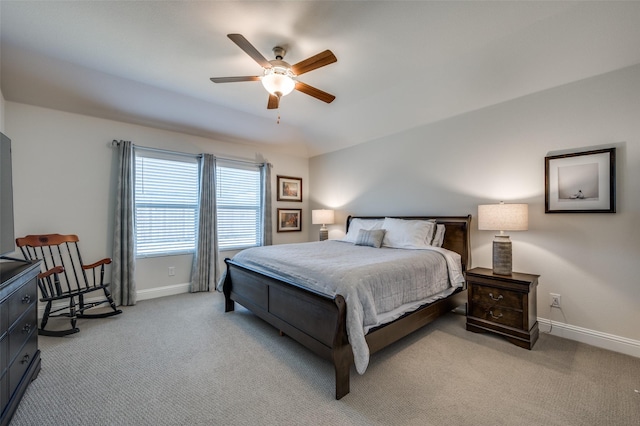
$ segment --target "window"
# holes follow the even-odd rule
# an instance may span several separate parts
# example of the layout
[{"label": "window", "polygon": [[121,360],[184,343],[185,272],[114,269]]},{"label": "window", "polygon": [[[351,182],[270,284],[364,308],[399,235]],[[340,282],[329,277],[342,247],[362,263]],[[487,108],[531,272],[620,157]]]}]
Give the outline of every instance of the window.
[{"label": "window", "polygon": [[197,156],[162,154],[151,150],[135,149],[135,171],[134,176],[135,200],[136,256],[140,257],[177,254],[194,252],[195,247],[198,211],[199,169]]},{"label": "window", "polygon": [[262,224],[263,220],[261,192],[262,185],[261,172],[259,166],[241,165],[233,163],[226,163],[222,160],[218,160],[216,170],[216,189],[218,240],[219,250],[234,250],[262,245]]}]

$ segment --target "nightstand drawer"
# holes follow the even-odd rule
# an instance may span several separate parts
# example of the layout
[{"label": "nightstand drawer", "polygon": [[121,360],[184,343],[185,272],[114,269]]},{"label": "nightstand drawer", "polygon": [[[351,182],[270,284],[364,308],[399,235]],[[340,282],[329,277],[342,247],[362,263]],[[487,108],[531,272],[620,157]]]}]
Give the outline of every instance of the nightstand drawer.
[{"label": "nightstand drawer", "polygon": [[469,287],[471,292],[471,300],[473,304],[481,304],[489,306],[504,307],[519,310],[523,310],[523,300],[522,293],[507,290],[494,287],[477,285],[475,283],[471,283]]},{"label": "nightstand drawer", "polygon": [[468,293],[467,330],[479,333],[484,332],[494,333],[503,336],[511,342],[526,349],[531,349],[539,335],[536,308],[536,289],[538,282],[538,275],[513,272],[510,276],[494,274],[492,270],[487,268],[473,268],[465,273],[468,286]]},{"label": "nightstand drawer", "polygon": [[498,307],[494,307],[482,305],[474,305],[476,304],[470,306],[469,314],[470,316],[485,320],[498,324],[507,326],[519,329],[523,329],[523,315],[522,311],[517,311],[509,309],[505,309]]}]

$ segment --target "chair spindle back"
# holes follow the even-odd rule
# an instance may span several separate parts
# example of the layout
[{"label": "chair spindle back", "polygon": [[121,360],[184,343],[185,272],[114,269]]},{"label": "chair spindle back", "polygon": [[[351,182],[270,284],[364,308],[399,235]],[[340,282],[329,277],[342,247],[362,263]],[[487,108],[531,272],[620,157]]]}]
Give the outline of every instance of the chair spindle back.
[{"label": "chair spindle back", "polygon": [[97,285],[94,269],[93,279],[89,280],[86,273],[78,245],[79,238],[75,235],[46,234],[48,235],[30,235],[16,240],[17,245],[21,250],[26,260],[41,260],[43,272],[58,266],[63,268],[62,273],[56,275],[53,280],[39,280],[40,290],[45,297],[55,297],[66,293],[87,291],[91,287]]}]

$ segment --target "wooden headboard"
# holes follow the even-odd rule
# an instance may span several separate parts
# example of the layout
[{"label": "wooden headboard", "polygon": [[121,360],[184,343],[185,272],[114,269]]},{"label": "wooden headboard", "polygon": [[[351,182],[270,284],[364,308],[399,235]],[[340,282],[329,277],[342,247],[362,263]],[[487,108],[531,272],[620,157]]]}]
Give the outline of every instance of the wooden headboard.
[{"label": "wooden headboard", "polygon": [[[446,228],[444,241],[442,247],[460,254],[463,270],[466,271],[471,264],[470,233],[471,215],[465,216],[386,216],[399,219],[418,220],[435,219],[437,224],[444,224]],[[348,216],[346,224],[346,231],[348,231],[351,220],[355,218],[366,219],[384,219],[385,216]]]}]

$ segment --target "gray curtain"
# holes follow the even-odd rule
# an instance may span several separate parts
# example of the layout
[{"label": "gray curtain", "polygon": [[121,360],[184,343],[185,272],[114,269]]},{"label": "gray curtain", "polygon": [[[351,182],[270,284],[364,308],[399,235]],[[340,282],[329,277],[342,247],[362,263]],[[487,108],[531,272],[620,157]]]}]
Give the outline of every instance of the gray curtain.
[{"label": "gray curtain", "polygon": [[118,170],[116,191],[112,265],[111,270],[111,288],[114,300],[119,305],[136,305],[136,286],[134,278],[135,266],[134,231],[133,155],[133,144],[129,141],[120,141],[117,145],[118,149],[117,156]]},{"label": "gray curtain", "polygon": [[272,205],[271,182],[271,164],[266,162],[261,165],[262,181],[263,185],[262,198],[263,224],[263,246],[272,245]]},{"label": "gray curtain", "polygon": [[198,229],[196,249],[194,254],[191,278],[190,292],[209,291],[211,281],[217,284],[220,272],[218,265],[218,248],[216,214],[216,184],[215,173],[216,165],[214,156],[210,154],[203,154],[201,159],[200,172],[200,193]]}]

